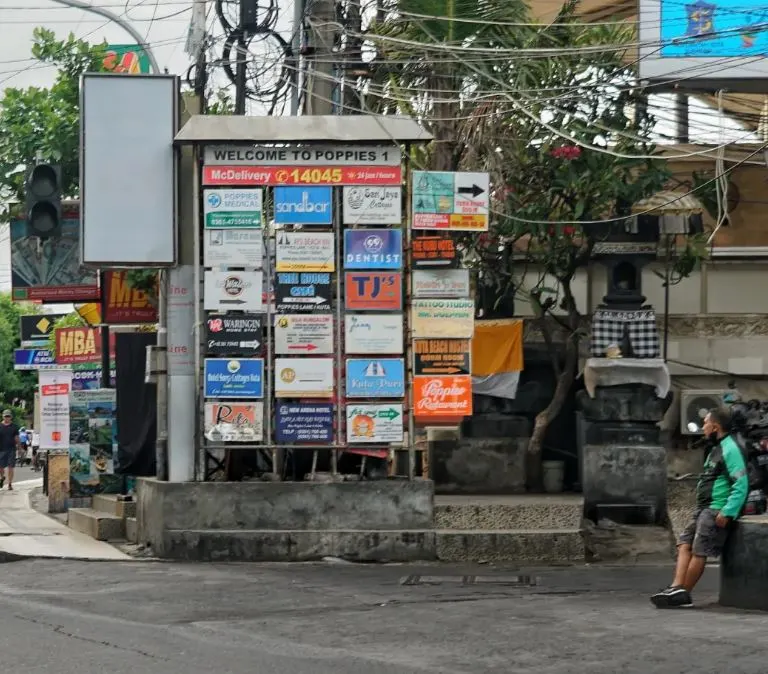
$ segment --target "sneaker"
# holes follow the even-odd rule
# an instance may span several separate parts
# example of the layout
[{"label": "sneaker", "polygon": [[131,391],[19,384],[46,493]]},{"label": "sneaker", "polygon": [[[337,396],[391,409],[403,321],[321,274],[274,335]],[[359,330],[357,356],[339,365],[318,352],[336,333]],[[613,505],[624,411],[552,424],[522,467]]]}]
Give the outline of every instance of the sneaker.
[{"label": "sneaker", "polygon": [[13,490],[12,484],[9,484],[8,486],[8,490]]},{"label": "sneaker", "polygon": [[658,608],[681,608],[694,606],[689,592],[682,587],[678,586],[671,586],[655,594],[651,598],[651,602]]}]

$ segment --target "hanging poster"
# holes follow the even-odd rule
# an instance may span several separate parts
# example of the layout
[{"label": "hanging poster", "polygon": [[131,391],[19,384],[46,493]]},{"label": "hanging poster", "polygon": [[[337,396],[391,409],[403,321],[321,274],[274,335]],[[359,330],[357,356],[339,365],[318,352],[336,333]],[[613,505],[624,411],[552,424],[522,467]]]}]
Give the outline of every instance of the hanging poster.
[{"label": "hanging poster", "polygon": [[278,403],[275,408],[276,420],[276,442],[290,444],[313,443],[333,443],[333,404],[290,403]]},{"label": "hanging poster", "polygon": [[335,255],[334,234],[330,232],[288,232],[282,231],[277,234],[276,249],[276,272],[333,272],[335,268]]},{"label": "hanging poster", "polygon": [[276,313],[330,313],[331,309],[330,301],[332,296],[331,277],[330,273],[302,272],[283,272],[277,274],[276,301]]},{"label": "hanging poster", "polygon": [[275,317],[274,324],[275,353],[296,355],[307,354],[328,354],[333,353],[333,317],[329,314],[297,314],[295,315],[279,315]]},{"label": "hanging poster", "polygon": [[206,320],[206,329],[205,336],[206,352],[210,354],[249,356],[258,354],[261,350],[262,334],[262,327],[261,316],[253,314],[224,314],[208,313]]},{"label": "hanging poster", "polygon": [[471,376],[416,376],[413,383],[414,399],[414,413],[416,417],[456,417],[472,415],[472,385]]},{"label": "hanging poster", "polygon": [[416,299],[411,302],[411,329],[413,338],[471,338],[474,331],[474,320],[475,304],[473,300],[455,299]]},{"label": "hanging poster", "polygon": [[204,250],[204,266],[209,267],[221,266],[260,269],[263,263],[263,237],[261,229],[208,229],[203,232]]},{"label": "hanging poster", "polygon": [[442,269],[455,268],[459,265],[459,258],[454,239],[446,233],[426,236],[413,236],[411,243],[411,258],[414,268],[438,268]]},{"label": "hanging poster", "polygon": [[402,220],[402,187],[389,187],[369,186],[365,187],[349,186],[343,188],[343,225],[379,225],[400,224]]},{"label": "hanging poster", "polygon": [[471,339],[426,339],[413,341],[414,369],[416,375],[471,375]]},{"label": "hanging poster", "polygon": [[363,404],[347,405],[346,412],[346,425],[347,443],[352,444],[379,443],[402,443],[404,438],[403,415],[403,404],[381,404],[375,405]]},{"label": "hanging poster", "polygon": [[386,269],[399,270],[402,266],[402,229],[385,229],[348,229],[344,231],[344,269]]},{"label": "hanging poster", "polygon": [[242,442],[257,443],[263,441],[263,403],[259,402],[232,401],[232,402],[205,403],[205,412],[204,431],[206,439],[214,443]]},{"label": "hanging poster", "polygon": [[70,419],[69,399],[72,387],[72,372],[67,370],[40,370],[38,377],[39,384],[40,418],[40,448],[44,450],[64,450],[69,448]]},{"label": "hanging poster", "polygon": [[334,358],[275,358],[275,367],[274,388],[276,397],[304,397],[329,398],[333,396],[334,369]]},{"label": "hanging poster", "polygon": [[207,358],[204,362],[204,392],[206,398],[237,399],[259,399],[263,397],[263,387],[264,361],[259,358],[236,359],[220,358]]},{"label": "hanging poster", "polygon": [[345,353],[350,354],[403,354],[404,343],[403,338],[403,314],[369,315],[346,314],[345,319]]},{"label": "hanging poster", "polygon": [[415,270],[412,274],[412,297],[417,298],[464,298],[470,296],[470,274],[468,269],[444,270]]},{"label": "hanging poster", "polygon": [[402,309],[402,272],[359,272],[346,272],[344,281],[345,301],[345,307],[347,311],[398,311]]},{"label": "hanging poster", "polygon": [[208,189],[204,190],[204,229],[227,228],[260,228],[262,224],[263,198],[262,189]]},{"label": "hanging poster", "polygon": [[255,313],[262,313],[264,309],[262,289],[263,285],[263,274],[260,270],[255,272],[233,271],[216,271],[206,270],[204,277],[204,306],[205,310],[222,311],[247,311]]},{"label": "hanging poster", "polygon": [[402,398],[405,394],[405,368],[403,359],[389,358],[382,358],[378,359],[346,359],[346,396],[353,398]]}]

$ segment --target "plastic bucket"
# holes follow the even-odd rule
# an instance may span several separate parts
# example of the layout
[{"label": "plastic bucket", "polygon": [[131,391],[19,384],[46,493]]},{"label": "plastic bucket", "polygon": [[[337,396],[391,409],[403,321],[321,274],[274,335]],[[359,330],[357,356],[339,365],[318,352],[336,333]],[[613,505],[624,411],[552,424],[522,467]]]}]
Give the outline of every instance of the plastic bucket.
[{"label": "plastic bucket", "polygon": [[542,464],[544,490],[548,493],[561,493],[563,489],[565,462],[561,461],[543,461]]}]

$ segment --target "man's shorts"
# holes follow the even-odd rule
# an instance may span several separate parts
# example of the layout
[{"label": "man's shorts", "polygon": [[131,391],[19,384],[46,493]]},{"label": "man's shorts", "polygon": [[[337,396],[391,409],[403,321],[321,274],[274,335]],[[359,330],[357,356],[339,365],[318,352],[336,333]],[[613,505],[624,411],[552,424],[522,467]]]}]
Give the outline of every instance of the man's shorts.
[{"label": "man's shorts", "polygon": [[16,451],[12,449],[13,450],[0,451],[0,468],[7,468],[15,466],[16,458]]},{"label": "man's shorts", "polygon": [[715,522],[718,511],[707,508],[697,511],[678,539],[678,545],[687,544],[692,546],[692,554],[703,557],[719,557],[727,538],[730,527],[719,528]]}]

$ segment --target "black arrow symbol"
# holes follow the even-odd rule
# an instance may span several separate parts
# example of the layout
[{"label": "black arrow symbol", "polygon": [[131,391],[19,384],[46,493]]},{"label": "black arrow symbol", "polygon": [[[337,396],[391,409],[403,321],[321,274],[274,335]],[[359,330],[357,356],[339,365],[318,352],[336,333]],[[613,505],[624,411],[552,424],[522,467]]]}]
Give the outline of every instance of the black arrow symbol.
[{"label": "black arrow symbol", "polygon": [[462,186],[457,189],[458,194],[471,194],[473,198],[475,198],[486,190],[474,184],[470,187]]},{"label": "black arrow symbol", "polygon": [[247,302],[245,300],[235,299],[230,300],[228,299],[221,299],[219,304],[243,304]]}]

